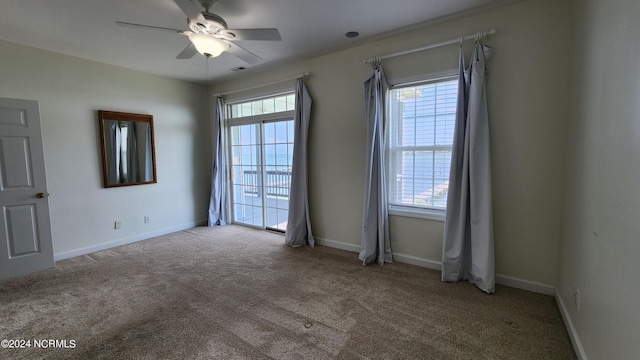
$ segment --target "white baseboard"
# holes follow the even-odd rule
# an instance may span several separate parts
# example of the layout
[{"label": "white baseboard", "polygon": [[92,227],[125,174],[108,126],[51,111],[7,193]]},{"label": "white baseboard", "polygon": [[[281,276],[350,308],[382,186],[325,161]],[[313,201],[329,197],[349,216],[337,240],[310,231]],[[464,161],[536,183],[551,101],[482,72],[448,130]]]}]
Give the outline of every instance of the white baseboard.
[{"label": "white baseboard", "polygon": [[54,254],[54,260],[55,262],[103,250],[144,240],[154,237],[163,235],[207,224],[207,219],[204,219],[175,226],[161,229],[120,239],[115,240],[94,245],[82,248]]},{"label": "white baseboard", "polygon": [[[496,274],[496,283],[502,285],[552,296],[555,296],[555,288],[549,285],[538,283],[498,274]],[[440,271],[441,269],[441,262],[398,253],[393,253],[393,260],[397,262],[404,263]],[[358,253],[359,253],[361,246],[347,243],[315,237],[316,242],[320,245]]]},{"label": "white baseboard", "polygon": [[441,262],[434,261],[413,256],[404,254],[393,253],[393,260],[399,262],[427,268],[439,271],[441,271],[442,265],[441,267]]},{"label": "white baseboard", "polygon": [[358,253],[360,252],[360,247],[361,246],[352,244],[340,242],[337,241],[320,238],[314,236],[315,241],[319,245],[330,247],[342,250]]},{"label": "white baseboard", "polygon": [[496,274],[496,283],[498,284],[516,288],[526,290],[537,293],[553,296],[555,295],[555,287],[549,285],[533,282],[512,277],[504,275]]},{"label": "white baseboard", "polygon": [[577,331],[575,327],[565,304],[558,290],[556,288],[555,293],[555,298],[562,317],[568,332],[572,344],[577,357],[580,360],[587,360],[587,357],[585,353],[578,335]]}]

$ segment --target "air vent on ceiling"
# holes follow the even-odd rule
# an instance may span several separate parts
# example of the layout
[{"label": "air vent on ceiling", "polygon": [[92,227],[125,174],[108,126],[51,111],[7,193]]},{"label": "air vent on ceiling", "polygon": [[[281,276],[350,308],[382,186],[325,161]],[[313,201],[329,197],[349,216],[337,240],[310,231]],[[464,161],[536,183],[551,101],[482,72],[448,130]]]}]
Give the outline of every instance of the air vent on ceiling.
[{"label": "air vent on ceiling", "polygon": [[246,69],[247,68],[243,66],[239,66],[237,67],[229,69],[233,72],[236,72],[241,71]]}]

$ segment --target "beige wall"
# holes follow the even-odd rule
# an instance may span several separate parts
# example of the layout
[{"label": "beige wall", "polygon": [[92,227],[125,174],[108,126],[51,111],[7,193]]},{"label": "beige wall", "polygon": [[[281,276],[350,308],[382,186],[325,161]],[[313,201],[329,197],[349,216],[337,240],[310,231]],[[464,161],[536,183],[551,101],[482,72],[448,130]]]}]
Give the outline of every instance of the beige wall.
[{"label": "beige wall", "polygon": [[[564,172],[564,136],[568,111],[567,104],[569,84],[567,71],[570,51],[570,3],[547,0],[532,0],[428,27],[334,53],[214,85],[211,91],[222,92],[267,83],[308,71],[312,74],[307,82],[313,101],[309,146],[311,215],[314,235],[321,239],[342,243],[351,248],[359,246],[362,218],[365,144],[362,85],[371,70],[361,61],[369,57],[412,48],[493,28],[498,31],[487,43],[496,49],[489,65],[488,91],[492,147],[496,260],[496,270],[500,274],[552,286],[556,284],[558,246],[561,224]],[[395,253],[436,262],[441,260],[442,222],[392,216],[390,225],[397,235],[391,246]],[[455,45],[384,61],[386,76],[391,81],[417,75],[457,69],[457,49]]]},{"label": "beige wall", "polygon": [[[54,253],[70,255],[105,244],[137,240],[192,225],[206,217],[211,163],[206,87],[129,70],[6,42],[0,41],[0,97],[28,99],[39,101],[47,177]],[[103,189],[97,114],[98,109],[154,114],[158,184],[149,185]],[[122,229],[114,230],[115,220],[122,221]],[[143,224],[145,214],[151,217],[151,224]]]},{"label": "beige wall", "polygon": [[[564,235],[561,242],[560,273],[557,290],[570,316],[581,343],[578,350],[588,359],[639,359],[640,309],[640,281],[637,273],[640,268],[640,159],[640,47],[638,42],[640,9],[640,2],[620,0],[612,1],[582,0],[576,2],[575,50],[572,65],[574,77],[572,91],[573,97],[570,130],[567,137],[568,168]],[[580,310],[573,302],[573,286],[580,291]]]}]

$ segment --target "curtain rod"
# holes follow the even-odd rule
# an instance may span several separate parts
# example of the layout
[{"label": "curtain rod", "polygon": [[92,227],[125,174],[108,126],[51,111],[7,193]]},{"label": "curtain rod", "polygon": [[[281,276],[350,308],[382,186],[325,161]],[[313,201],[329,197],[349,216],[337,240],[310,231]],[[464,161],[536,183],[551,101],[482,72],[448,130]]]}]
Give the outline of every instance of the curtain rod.
[{"label": "curtain rod", "polygon": [[428,45],[421,47],[403,51],[370,58],[363,60],[364,63],[371,63],[375,61],[408,54],[435,48],[456,43],[459,43],[464,40],[477,39],[475,38],[479,37],[483,38],[489,35],[492,35],[496,33],[496,29],[491,29],[491,30],[479,32],[475,34],[470,35],[445,41]]},{"label": "curtain rod", "polygon": [[214,97],[219,97],[235,93],[242,92],[259,88],[277,84],[284,82],[309,76],[309,72],[305,72],[295,76],[284,79],[277,81],[272,82],[254,86],[236,90],[229,91],[221,93],[215,94]]}]

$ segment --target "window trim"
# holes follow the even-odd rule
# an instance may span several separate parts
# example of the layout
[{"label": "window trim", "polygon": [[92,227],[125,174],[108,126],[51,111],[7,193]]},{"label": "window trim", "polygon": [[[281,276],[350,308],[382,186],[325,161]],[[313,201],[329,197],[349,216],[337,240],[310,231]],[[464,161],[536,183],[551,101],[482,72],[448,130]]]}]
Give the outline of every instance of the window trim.
[{"label": "window trim", "polygon": [[422,208],[414,207],[406,205],[402,205],[388,204],[388,214],[392,216],[399,216],[413,218],[445,222],[446,210],[431,208]]},{"label": "window trim", "polygon": [[229,118],[226,120],[228,125],[231,126],[243,125],[259,123],[276,122],[286,118],[290,118],[293,119],[295,111],[291,110],[289,111],[275,112],[273,113],[256,115],[244,117],[234,118]]},{"label": "window trim", "polygon": [[[454,69],[445,71],[404,78],[396,79],[391,82],[388,88],[385,101],[389,103],[391,90],[417,86],[453,80],[457,80],[459,76]],[[392,204],[388,203],[387,208],[389,216],[398,216],[445,222],[446,208],[444,209],[397,204]],[[385,125],[385,157],[386,159],[385,164],[387,175],[387,181],[390,175],[389,168],[389,159],[390,149],[388,145],[389,141],[389,127]],[[389,106],[387,106],[387,112],[385,113],[386,123],[389,124],[390,120],[389,111]],[[388,180],[387,182],[387,194],[389,190]]]}]

